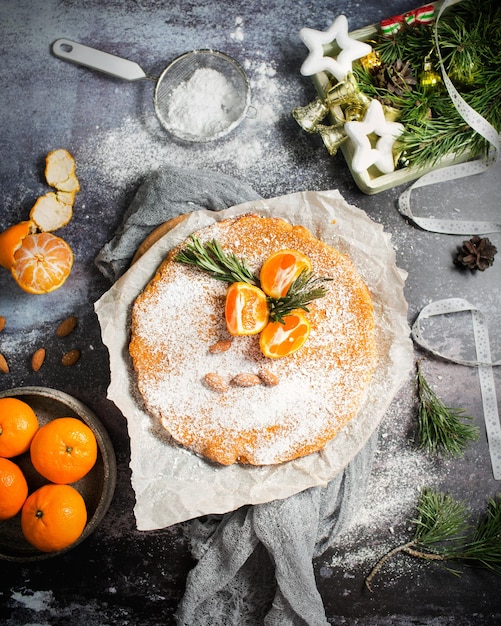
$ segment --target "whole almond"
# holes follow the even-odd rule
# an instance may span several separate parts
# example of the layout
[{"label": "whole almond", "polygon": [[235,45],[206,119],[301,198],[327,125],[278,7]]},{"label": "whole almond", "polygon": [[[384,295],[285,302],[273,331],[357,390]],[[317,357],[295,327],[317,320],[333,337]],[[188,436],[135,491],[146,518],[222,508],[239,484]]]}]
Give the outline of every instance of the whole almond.
[{"label": "whole almond", "polygon": [[79,349],[73,349],[64,354],[61,360],[62,364],[65,366],[73,366],[79,359],[81,354]]},{"label": "whole almond", "polygon": [[275,386],[278,384],[279,380],[277,376],[274,373],[267,369],[261,369],[258,374],[259,377],[263,384],[267,386]]},{"label": "whole almond", "polygon": [[60,323],[56,330],[56,335],[61,338],[69,335],[75,328],[77,324],[77,317],[71,316],[64,320]]},{"label": "whole almond", "polygon": [[45,359],[46,351],[43,347],[38,349],[37,349],[33,355],[31,361],[31,366],[34,372],[37,372],[41,367]]},{"label": "whole almond", "polygon": [[259,376],[251,373],[240,373],[233,377],[231,381],[232,384],[241,387],[249,387],[258,385],[262,382]]},{"label": "whole almond", "polygon": [[5,328],[6,322],[6,318],[4,316],[0,316],[0,333]]},{"label": "whole almond", "polygon": [[207,386],[213,390],[222,393],[226,392],[228,389],[228,384],[224,378],[220,375],[216,373],[208,373],[204,376],[204,380]]},{"label": "whole almond", "polygon": [[5,374],[9,373],[9,367],[7,362],[5,358],[1,352],[0,354],[0,372]]},{"label": "whole almond", "polygon": [[209,347],[209,352],[213,354],[224,352],[225,352],[230,348],[232,344],[232,340],[231,339],[227,339],[225,340],[221,340],[217,342]]}]

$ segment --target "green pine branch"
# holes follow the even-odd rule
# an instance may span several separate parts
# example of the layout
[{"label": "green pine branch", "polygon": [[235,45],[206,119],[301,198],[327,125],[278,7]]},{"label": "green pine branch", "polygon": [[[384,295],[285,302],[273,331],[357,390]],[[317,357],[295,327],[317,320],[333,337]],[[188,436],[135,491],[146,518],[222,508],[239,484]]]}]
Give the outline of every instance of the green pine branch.
[{"label": "green pine branch", "polygon": [[[393,67],[399,60],[409,63],[418,84],[398,95],[393,94],[385,88],[374,84],[375,74],[356,63],[353,68],[361,91],[371,98],[375,98],[399,111],[399,120],[406,130],[399,140],[400,147],[405,153],[405,161],[409,166],[420,167],[433,166],[449,155],[461,156],[466,153],[472,157],[486,156],[489,146],[487,141],[466,124],[454,107],[446,90],[442,87],[428,93],[419,86],[419,78],[425,59],[431,62],[436,72],[440,72],[433,33],[435,27],[428,25],[406,25],[392,36],[381,36],[370,42],[385,67]],[[440,50],[447,73],[465,101],[501,133],[501,52],[498,43],[501,30],[501,7],[498,0],[465,0],[459,4],[449,8],[442,16],[437,29]]]},{"label": "green pine branch", "polygon": [[[422,560],[439,562],[443,565],[449,561],[455,561],[486,569],[501,576],[501,494],[489,500],[485,514],[481,516],[473,524],[469,518],[467,506],[448,495],[429,489],[423,489],[417,502],[415,519],[411,520],[415,525],[414,534],[411,540],[394,548],[383,556],[372,569],[365,581],[367,588],[372,592],[372,581],[388,560],[397,554],[403,553]],[[459,570],[446,566],[447,570],[456,575],[460,574]]]},{"label": "green pine branch", "polygon": [[477,426],[466,422],[473,419],[465,414],[464,410],[460,409],[447,407],[430,386],[423,375],[420,363],[418,360],[416,378],[416,387],[418,399],[418,429],[419,447],[431,453],[441,453],[453,457],[461,455],[470,442],[478,440],[479,436],[479,430]]}]

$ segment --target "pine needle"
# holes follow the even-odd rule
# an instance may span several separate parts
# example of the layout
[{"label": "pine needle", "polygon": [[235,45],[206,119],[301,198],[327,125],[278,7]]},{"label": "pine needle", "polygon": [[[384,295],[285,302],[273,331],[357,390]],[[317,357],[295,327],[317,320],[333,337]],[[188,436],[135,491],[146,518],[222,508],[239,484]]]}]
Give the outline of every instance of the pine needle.
[{"label": "pine needle", "polygon": [[[466,504],[456,500],[449,495],[425,488],[420,494],[416,508],[416,518],[411,520],[415,525],[414,536],[411,540],[392,549],[379,560],[366,578],[365,583],[368,589],[372,591],[371,582],[388,560],[400,553],[425,560],[439,562],[456,561],[486,569],[501,576],[501,495],[489,500],[485,515],[481,515],[474,526],[469,518]],[[450,572],[459,576],[459,571],[450,567],[445,568]]]},{"label": "pine needle", "polygon": [[464,410],[460,409],[447,407],[428,384],[421,370],[419,360],[417,366],[416,383],[418,399],[418,427],[419,447],[431,453],[441,453],[453,457],[462,455],[469,443],[479,439],[479,428],[473,424],[469,424],[464,421],[474,419],[464,414]]}]

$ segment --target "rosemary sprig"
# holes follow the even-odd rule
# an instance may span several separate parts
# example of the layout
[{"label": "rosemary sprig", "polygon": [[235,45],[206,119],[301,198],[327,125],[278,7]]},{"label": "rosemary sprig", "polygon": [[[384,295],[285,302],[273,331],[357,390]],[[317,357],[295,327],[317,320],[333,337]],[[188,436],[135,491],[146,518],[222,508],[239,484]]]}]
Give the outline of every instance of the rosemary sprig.
[{"label": "rosemary sprig", "polygon": [[267,298],[270,315],[270,319],[284,324],[284,317],[296,309],[301,309],[308,313],[308,306],[312,301],[326,296],[326,287],[322,284],[333,279],[322,277],[315,277],[311,271],[305,269],[299,275],[291,284],[285,296],[277,299],[269,297]]},{"label": "rosemary sprig", "polygon": [[[203,243],[196,237],[192,235],[185,248],[175,256],[175,261],[195,266],[207,272],[215,279],[226,282],[245,282],[259,287],[260,283],[258,278],[252,273],[245,260],[237,258],[234,254],[225,252],[216,240]],[[270,314],[270,320],[285,323],[283,318],[297,308],[309,312],[308,306],[312,301],[326,296],[326,288],[322,283],[333,279],[314,276],[310,270],[303,270],[290,286],[285,296],[280,298],[267,297],[268,306]]]},{"label": "rosemary sprig", "polygon": [[184,250],[180,251],[175,257],[175,261],[196,266],[206,271],[215,279],[225,282],[245,282],[257,286],[259,282],[248,266],[245,260],[238,259],[234,253],[229,253],[222,250],[219,243],[215,240],[203,243],[196,236],[191,236],[189,241]]},{"label": "rosemary sprig", "polygon": [[[365,582],[368,589],[372,591],[371,582],[386,562],[396,554],[402,553],[429,561],[458,561],[485,568],[501,576],[501,495],[491,499],[488,504],[486,514],[478,518],[474,526],[468,518],[467,506],[448,495],[425,488],[421,493],[417,505],[417,517],[411,521],[415,523],[414,536],[410,541],[394,548],[379,560],[366,578]],[[459,575],[457,570],[447,567],[450,572]]]},{"label": "rosemary sprig", "polygon": [[472,418],[465,415],[462,409],[451,408],[446,406],[431,388],[423,375],[419,360],[417,366],[416,383],[418,399],[418,425],[419,447],[429,452],[442,452],[452,457],[461,455],[469,443],[478,439],[479,435],[479,427],[466,423],[462,420],[472,420]]}]

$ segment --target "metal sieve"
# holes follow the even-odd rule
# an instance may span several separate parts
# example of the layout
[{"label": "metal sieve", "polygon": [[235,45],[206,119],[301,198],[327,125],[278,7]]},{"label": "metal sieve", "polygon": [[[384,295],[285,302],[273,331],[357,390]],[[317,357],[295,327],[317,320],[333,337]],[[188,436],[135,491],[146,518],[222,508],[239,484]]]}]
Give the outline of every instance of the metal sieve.
[{"label": "metal sieve", "polygon": [[130,81],[145,79],[155,81],[154,102],[155,112],[162,126],[176,138],[190,142],[206,142],[223,137],[236,128],[247,114],[250,106],[250,82],[244,70],[238,62],[224,53],[209,49],[193,50],[176,58],[166,66],[158,78],[147,75],[137,63],[66,39],[57,39],[52,46],[52,51],[57,57]]}]

